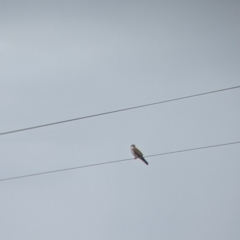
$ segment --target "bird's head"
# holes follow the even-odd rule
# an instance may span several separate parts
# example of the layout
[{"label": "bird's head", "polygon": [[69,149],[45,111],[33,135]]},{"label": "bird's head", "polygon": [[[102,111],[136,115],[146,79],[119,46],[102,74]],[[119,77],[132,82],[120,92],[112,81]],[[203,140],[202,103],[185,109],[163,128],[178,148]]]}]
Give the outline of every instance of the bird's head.
[{"label": "bird's head", "polygon": [[133,144],[132,143],[131,148],[135,148],[135,145]]}]

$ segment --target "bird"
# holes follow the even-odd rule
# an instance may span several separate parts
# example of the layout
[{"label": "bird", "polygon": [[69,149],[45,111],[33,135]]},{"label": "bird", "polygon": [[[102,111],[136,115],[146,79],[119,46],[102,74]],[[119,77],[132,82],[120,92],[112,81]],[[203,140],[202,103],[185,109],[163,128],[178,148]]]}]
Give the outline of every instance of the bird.
[{"label": "bird", "polygon": [[148,164],[148,162],[144,159],[143,155],[139,149],[138,150],[134,144],[132,144],[131,147],[131,151],[134,157],[134,159],[140,158],[138,159],[142,160],[147,166]]}]

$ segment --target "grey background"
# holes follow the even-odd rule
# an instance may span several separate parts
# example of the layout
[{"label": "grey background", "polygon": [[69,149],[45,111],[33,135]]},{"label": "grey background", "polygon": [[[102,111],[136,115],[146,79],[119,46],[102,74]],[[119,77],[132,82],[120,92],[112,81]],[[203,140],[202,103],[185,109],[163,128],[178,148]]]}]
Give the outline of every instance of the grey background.
[{"label": "grey background", "polygon": [[[240,67],[240,1],[234,1],[96,1],[22,1],[0,0],[0,107],[1,117],[0,132],[118,109],[239,85]],[[240,208],[239,145],[150,158],[148,167],[138,160],[4,182],[0,182],[0,240],[63,240],[67,239],[106,240],[162,239],[167,240],[211,240],[240,239]],[[230,91],[127,112],[8,135],[0,136],[0,179],[8,177],[127,158],[131,157],[129,146],[134,143],[145,155],[228,142],[239,141],[240,104],[240,90]]]}]

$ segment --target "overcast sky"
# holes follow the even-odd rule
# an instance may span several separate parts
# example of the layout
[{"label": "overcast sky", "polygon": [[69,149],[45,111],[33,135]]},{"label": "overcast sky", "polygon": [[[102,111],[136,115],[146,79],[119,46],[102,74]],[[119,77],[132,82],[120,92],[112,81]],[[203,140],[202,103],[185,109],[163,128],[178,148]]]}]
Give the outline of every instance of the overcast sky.
[{"label": "overcast sky", "polygon": [[[240,1],[235,0],[169,1],[124,1],[108,1],[82,0],[54,1],[0,0],[0,132],[79,117],[144,104],[240,85]],[[222,147],[149,158],[148,167],[140,161],[130,161],[9,181],[0,182],[0,240],[7,240],[160,240],[240,240],[240,144]],[[122,159],[131,158],[130,145],[135,144],[146,155],[236,141],[240,141],[240,89],[228,91],[135,110],[7,135],[0,136],[0,179],[34,173]]]}]

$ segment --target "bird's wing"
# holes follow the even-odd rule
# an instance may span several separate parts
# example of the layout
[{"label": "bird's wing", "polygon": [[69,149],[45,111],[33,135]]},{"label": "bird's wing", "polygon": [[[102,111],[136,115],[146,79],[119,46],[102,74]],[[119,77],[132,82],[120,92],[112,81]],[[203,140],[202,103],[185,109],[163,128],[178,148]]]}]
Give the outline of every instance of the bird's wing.
[{"label": "bird's wing", "polygon": [[139,149],[135,148],[133,150],[136,155],[140,157],[144,156],[143,155]]}]

